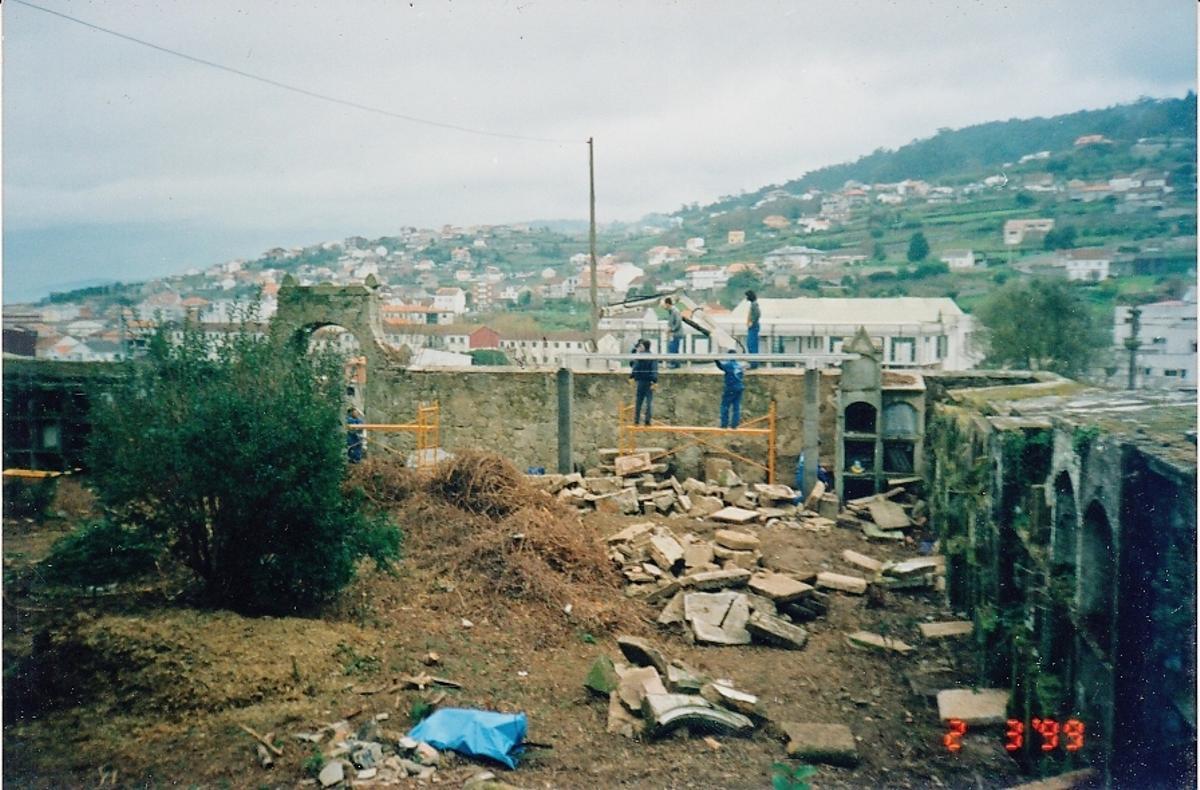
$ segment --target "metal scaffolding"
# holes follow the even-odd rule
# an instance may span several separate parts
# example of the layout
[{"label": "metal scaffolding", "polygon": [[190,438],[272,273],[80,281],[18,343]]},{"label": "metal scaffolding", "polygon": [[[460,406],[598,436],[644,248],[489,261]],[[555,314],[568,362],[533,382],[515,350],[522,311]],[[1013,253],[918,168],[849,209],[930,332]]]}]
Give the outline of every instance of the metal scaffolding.
[{"label": "metal scaffolding", "polygon": [[[642,434],[671,434],[680,435],[686,439],[684,443],[651,456],[652,462],[675,454],[690,447],[703,447],[711,452],[738,460],[765,471],[768,483],[773,484],[775,480],[777,433],[776,404],[772,399],[766,415],[744,421],[739,428],[723,428],[708,426],[676,426],[653,422],[649,425],[635,424],[634,404],[622,402],[618,412],[618,449],[623,454],[636,452],[638,436]],[[767,446],[767,457],[764,463],[734,452],[726,447],[715,444],[713,439],[738,436],[766,436]]]},{"label": "metal scaffolding", "polygon": [[[440,448],[440,405],[438,401],[418,404],[415,422],[398,424],[382,423],[346,423],[347,431],[368,430],[389,433],[412,433],[415,439],[417,467],[429,467],[437,463],[437,452]],[[380,444],[383,449],[395,453],[400,452]]]}]

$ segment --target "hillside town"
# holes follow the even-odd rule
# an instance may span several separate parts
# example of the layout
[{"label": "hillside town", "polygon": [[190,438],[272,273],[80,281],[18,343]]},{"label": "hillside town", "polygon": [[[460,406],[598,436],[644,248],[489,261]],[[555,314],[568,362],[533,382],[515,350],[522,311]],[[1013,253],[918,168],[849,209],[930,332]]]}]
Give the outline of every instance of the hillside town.
[{"label": "hillside town", "polygon": [[[602,237],[609,248],[597,254],[595,288],[600,306],[637,296],[686,292],[724,330],[744,341],[747,288],[763,292],[763,351],[836,353],[859,325],[867,328],[888,365],[964,371],[981,361],[972,343],[972,316],[955,300],[970,289],[948,289],[945,295],[851,292],[847,283],[903,278],[910,263],[984,289],[1007,275],[1053,277],[1084,286],[1126,282],[1180,272],[1179,260],[1195,271],[1195,184],[1173,185],[1170,171],[1149,165],[1090,180],[1068,177],[1046,149],[1004,164],[998,173],[962,183],[938,184],[918,179],[871,184],[850,181],[833,191],[768,188],[738,212],[717,208],[696,222],[682,212]],[[381,288],[383,336],[393,347],[407,349],[417,367],[492,364],[559,366],[590,350],[619,354],[646,337],[656,352],[666,349],[666,311],[654,307],[602,318],[595,338],[589,330],[592,264],[580,234],[557,233],[525,224],[407,228],[379,240],[356,236],[306,247],[272,248],[254,260],[236,259],[136,285],[95,288],[55,295],[39,304],[5,306],[4,352],[67,361],[113,361],[129,354],[136,338],[157,322],[197,321],[213,334],[228,331],[244,321],[267,322],[274,313],[285,276],[300,284],[374,282]],[[1140,306],[1146,352],[1136,374],[1142,386],[1195,389],[1196,359],[1195,289]],[[880,232],[871,224],[889,217],[963,217],[1002,201],[1020,208],[995,231],[961,230],[978,239],[972,248],[945,234],[923,255],[898,263],[885,242],[918,222]],[[1074,235],[1073,215],[1087,221],[1192,218],[1191,234],[1096,245]],[[1140,139],[1121,153],[1132,161],[1153,162],[1165,152],[1194,151],[1194,140]],[[1112,348],[1119,358],[1131,331],[1130,307],[1117,307],[1113,315]],[[1118,145],[1102,135],[1083,135],[1057,161]],[[707,338],[687,327],[683,350],[707,352]],[[731,216],[753,220],[726,230]],[[541,321],[548,315],[561,318],[563,326]]]}]

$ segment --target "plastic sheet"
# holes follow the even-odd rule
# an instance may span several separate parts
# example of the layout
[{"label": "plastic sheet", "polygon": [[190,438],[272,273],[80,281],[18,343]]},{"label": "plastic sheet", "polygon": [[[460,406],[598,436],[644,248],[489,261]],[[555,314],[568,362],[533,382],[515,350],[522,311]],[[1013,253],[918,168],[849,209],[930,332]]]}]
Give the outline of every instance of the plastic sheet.
[{"label": "plastic sheet", "polygon": [[428,743],[438,749],[455,751],[470,756],[486,757],[501,763],[511,769],[515,769],[522,749],[521,744],[527,731],[527,720],[525,714],[509,714],[480,710],[447,708],[437,710],[413,728],[409,733],[410,738]]}]

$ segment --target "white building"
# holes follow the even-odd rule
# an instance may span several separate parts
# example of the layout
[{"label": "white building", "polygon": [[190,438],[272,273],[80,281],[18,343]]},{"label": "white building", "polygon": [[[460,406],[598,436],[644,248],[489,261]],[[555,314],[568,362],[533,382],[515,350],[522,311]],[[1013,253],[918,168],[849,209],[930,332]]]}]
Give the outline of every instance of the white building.
[{"label": "white building", "polygon": [[714,266],[692,266],[684,273],[688,289],[700,291],[723,287],[729,281],[729,275],[724,267]]},{"label": "white building", "polygon": [[785,246],[774,250],[764,255],[763,266],[767,271],[775,271],[806,268],[811,265],[819,265],[824,262],[825,252],[814,248],[802,246]]},{"label": "white building", "polygon": [[704,254],[706,250],[704,237],[693,237],[686,240],[685,247],[688,253],[692,255],[700,255]]},{"label": "white building", "polygon": [[[1138,337],[1141,343],[1137,353],[1135,384],[1141,388],[1155,388],[1197,390],[1197,309],[1195,287],[1183,299],[1149,304],[1141,306]],[[1119,306],[1115,308],[1113,341],[1116,357],[1120,362],[1120,381],[1127,381],[1129,357],[1124,341],[1131,335],[1131,306]]]},{"label": "white building", "polygon": [[[766,353],[838,353],[861,325],[882,352],[884,365],[925,367],[946,370],[963,370],[973,368],[980,359],[972,341],[973,321],[951,298],[896,297],[892,298],[759,298],[761,312],[760,351]],[[711,316],[723,328],[744,343],[749,305],[744,299],[730,314]]]},{"label": "white building", "polygon": [[434,297],[434,307],[440,312],[451,312],[459,316],[466,312],[466,295],[463,289],[456,287],[438,288]]},{"label": "white building", "polygon": [[975,256],[972,250],[959,250],[946,250],[941,254],[940,259],[944,262],[952,269],[969,269],[975,267]]},{"label": "white building", "polygon": [[1047,218],[1040,219],[1012,219],[1005,222],[1003,228],[1003,240],[1005,245],[1017,245],[1023,243],[1028,234],[1045,234],[1054,229],[1055,220]]},{"label": "white building", "polygon": [[1065,267],[1066,276],[1069,281],[1098,282],[1109,278],[1111,274],[1112,255],[1109,251],[1099,248],[1077,249],[1066,251],[1059,256],[1059,263]]}]

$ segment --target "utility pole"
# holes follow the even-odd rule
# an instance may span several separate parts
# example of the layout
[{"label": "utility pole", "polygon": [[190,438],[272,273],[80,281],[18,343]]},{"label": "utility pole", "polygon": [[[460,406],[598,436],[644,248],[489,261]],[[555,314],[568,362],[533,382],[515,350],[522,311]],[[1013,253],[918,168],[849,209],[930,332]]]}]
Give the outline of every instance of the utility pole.
[{"label": "utility pole", "polygon": [[591,323],[593,350],[598,352],[599,328],[599,313],[597,279],[596,237],[595,196],[594,169],[594,153],[593,138],[589,137],[588,141],[589,159],[589,203],[590,213],[589,236],[590,266],[590,297],[592,312],[592,319]]},{"label": "utility pole", "polygon": [[1137,351],[1142,343],[1138,337],[1140,329],[1140,316],[1142,311],[1138,307],[1132,306],[1129,314],[1130,330],[1130,335],[1125,339],[1124,344],[1129,353],[1127,389],[1132,390],[1136,389],[1137,363]]}]

